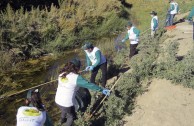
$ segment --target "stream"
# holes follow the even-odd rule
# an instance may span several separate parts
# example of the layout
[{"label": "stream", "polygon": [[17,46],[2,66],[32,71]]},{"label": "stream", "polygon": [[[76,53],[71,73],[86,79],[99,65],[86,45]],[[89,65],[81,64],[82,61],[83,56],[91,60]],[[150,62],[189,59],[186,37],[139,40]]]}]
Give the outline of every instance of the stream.
[{"label": "stream", "polygon": [[[84,65],[83,60],[82,60],[84,56],[83,54],[85,54],[79,50],[80,53],[74,52],[76,51],[71,51],[67,52],[64,56],[60,56],[55,59],[50,58],[49,56],[43,57],[37,60],[34,60],[24,61],[29,63],[29,62],[35,66],[33,70],[33,67],[27,68],[32,71],[22,71],[18,73],[14,73],[12,76],[12,79],[15,80],[15,83],[19,84],[20,82],[21,86],[18,85],[15,87],[17,91],[20,91],[43,83],[48,82],[57,78],[60,67],[65,63],[69,61],[73,58],[78,56],[82,63],[82,68]],[[21,93],[20,94],[9,97],[2,100],[1,99],[0,110],[0,124],[4,126],[11,126],[16,124],[16,116],[17,110],[20,106],[24,105],[24,101],[26,96],[27,91],[25,91]],[[56,83],[51,83],[46,85],[45,85],[38,88],[40,90],[42,99],[44,104],[45,104],[47,110],[58,111],[58,109],[55,104],[53,100],[55,96],[57,85]],[[56,115],[50,114],[51,117]],[[12,90],[11,93],[9,94],[12,94]]]}]

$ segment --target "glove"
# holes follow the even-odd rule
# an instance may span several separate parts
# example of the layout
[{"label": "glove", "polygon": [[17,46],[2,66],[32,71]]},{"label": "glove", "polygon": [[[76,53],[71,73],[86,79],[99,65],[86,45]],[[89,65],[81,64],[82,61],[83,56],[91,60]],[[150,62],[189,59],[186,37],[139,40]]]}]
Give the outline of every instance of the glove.
[{"label": "glove", "polygon": [[85,71],[89,71],[90,67],[91,66],[87,66],[85,69]]},{"label": "glove", "polygon": [[109,96],[110,94],[110,90],[106,89],[103,89],[102,93],[105,95]]},{"label": "glove", "polygon": [[95,68],[93,66],[89,66],[89,71],[91,71]]},{"label": "glove", "polygon": [[125,42],[125,40],[124,38],[121,42],[123,42],[121,43]]}]

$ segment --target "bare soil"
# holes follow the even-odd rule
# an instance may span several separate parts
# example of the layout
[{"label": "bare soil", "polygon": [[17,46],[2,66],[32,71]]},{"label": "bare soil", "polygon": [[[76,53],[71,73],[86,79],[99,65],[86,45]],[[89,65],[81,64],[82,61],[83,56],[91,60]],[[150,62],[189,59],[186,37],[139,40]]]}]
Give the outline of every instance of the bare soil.
[{"label": "bare soil", "polygon": [[[148,91],[146,92],[142,95],[137,97],[136,100],[136,106],[134,110],[133,111],[132,115],[128,116],[127,116],[123,119],[126,121],[125,126],[194,126],[194,90],[192,89],[186,88],[181,85],[176,85],[171,83],[171,81],[158,79],[153,79],[151,83],[148,87]],[[177,54],[177,56],[183,56],[187,55],[189,51],[193,49],[192,29],[192,25],[190,25],[186,22],[182,22],[184,23],[178,23],[176,29],[171,30],[166,32],[166,35],[170,36],[169,38],[165,40],[161,46],[163,48],[165,48],[168,43],[175,41],[179,42],[179,48]],[[188,14],[183,14],[181,15],[177,15],[178,20]]]}]

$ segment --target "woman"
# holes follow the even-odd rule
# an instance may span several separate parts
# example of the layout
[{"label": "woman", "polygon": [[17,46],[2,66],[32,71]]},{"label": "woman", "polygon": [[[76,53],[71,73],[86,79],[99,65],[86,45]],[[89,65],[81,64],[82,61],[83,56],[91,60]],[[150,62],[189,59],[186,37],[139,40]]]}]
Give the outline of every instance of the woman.
[{"label": "woman", "polygon": [[27,94],[27,97],[25,101],[26,106],[23,106],[18,109],[17,116],[17,126],[44,126],[42,125],[49,126],[53,126],[53,125],[45,110],[44,105],[43,106],[39,92],[37,88],[36,90],[29,90]]},{"label": "woman", "polygon": [[58,86],[55,98],[56,105],[57,104],[61,110],[61,124],[65,122],[66,120],[66,126],[72,126],[73,122],[74,119],[76,115],[74,106],[75,100],[75,94],[79,87],[82,87],[90,89],[95,91],[99,91],[106,95],[108,95],[110,94],[110,90],[104,89],[94,84],[89,82],[83,78],[78,74],[80,69],[81,63],[78,59],[73,59],[72,61],[67,63],[61,71],[59,76],[58,79]]}]

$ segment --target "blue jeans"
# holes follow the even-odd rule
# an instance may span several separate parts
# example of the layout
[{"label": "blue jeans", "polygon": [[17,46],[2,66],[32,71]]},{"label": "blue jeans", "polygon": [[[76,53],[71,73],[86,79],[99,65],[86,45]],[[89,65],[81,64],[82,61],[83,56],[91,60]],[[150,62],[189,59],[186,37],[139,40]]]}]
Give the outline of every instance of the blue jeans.
[{"label": "blue jeans", "polygon": [[172,26],[173,24],[173,20],[175,16],[175,14],[169,14],[168,19],[166,26]]}]

